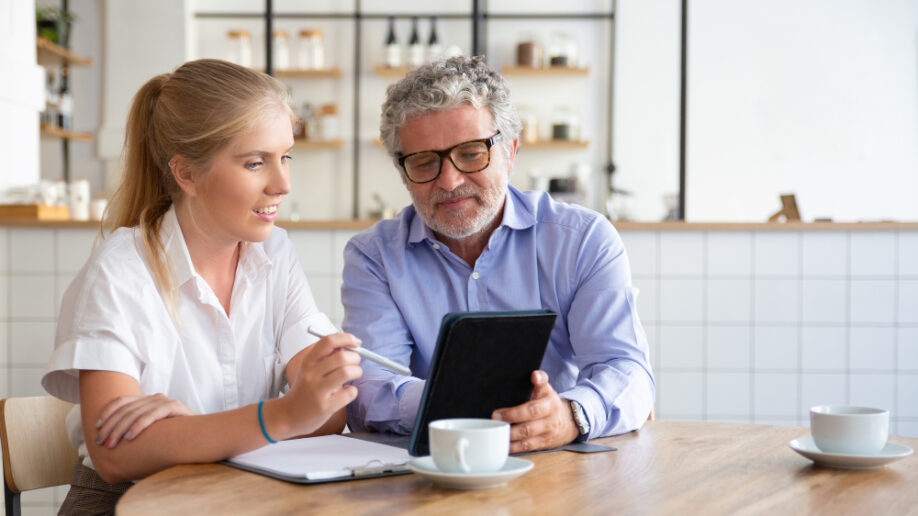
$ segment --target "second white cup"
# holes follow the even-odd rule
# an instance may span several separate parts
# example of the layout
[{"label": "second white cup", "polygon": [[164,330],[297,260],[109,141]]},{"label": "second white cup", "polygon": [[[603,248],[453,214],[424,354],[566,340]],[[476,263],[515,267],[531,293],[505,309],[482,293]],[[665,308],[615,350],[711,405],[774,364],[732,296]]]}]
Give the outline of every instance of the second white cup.
[{"label": "second white cup", "polygon": [[505,465],[509,452],[510,425],[506,422],[487,419],[465,418],[435,420],[429,424],[429,437],[431,457],[440,471],[450,473],[489,473],[497,471]]},{"label": "second white cup", "polygon": [[883,449],[888,439],[889,413],[886,409],[838,405],[821,405],[810,408],[810,423],[812,436],[816,446],[825,453],[868,455],[877,453]]}]

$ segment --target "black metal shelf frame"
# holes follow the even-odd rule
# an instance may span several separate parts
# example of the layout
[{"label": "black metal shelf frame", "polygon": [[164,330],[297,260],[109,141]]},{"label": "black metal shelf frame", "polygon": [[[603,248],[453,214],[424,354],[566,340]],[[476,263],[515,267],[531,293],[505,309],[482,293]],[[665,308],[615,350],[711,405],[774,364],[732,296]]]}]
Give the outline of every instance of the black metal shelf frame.
[{"label": "black metal shelf frame", "polygon": [[445,13],[429,12],[419,13],[403,12],[387,14],[362,12],[361,0],[355,0],[354,12],[315,12],[295,13],[273,12],[273,0],[265,0],[265,11],[260,13],[223,13],[219,12],[195,13],[194,17],[204,19],[263,19],[265,23],[265,72],[273,76],[273,19],[323,19],[352,20],[354,24],[354,72],[353,82],[354,92],[352,154],[352,218],[359,218],[360,170],[360,74],[362,39],[360,27],[363,20],[375,20],[391,18],[402,19],[434,16],[439,19],[470,20],[472,27],[472,56],[484,53],[487,41],[487,22],[509,20],[587,20],[606,21],[610,23],[609,60],[609,87],[608,98],[609,106],[606,122],[606,192],[611,191],[611,176],[615,169],[613,159],[612,139],[613,131],[613,96],[614,74],[615,24],[616,0],[612,0],[611,12],[561,13],[492,13],[488,11],[487,0],[471,0],[471,13]]}]

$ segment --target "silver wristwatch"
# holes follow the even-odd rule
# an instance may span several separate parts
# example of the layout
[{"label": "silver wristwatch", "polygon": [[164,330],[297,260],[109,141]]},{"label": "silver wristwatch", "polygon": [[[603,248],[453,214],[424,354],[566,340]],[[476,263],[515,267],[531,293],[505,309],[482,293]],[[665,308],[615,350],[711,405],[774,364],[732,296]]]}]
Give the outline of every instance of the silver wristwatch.
[{"label": "silver wristwatch", "polygon": [[578,428],[580,435],[583,436],[589,434],[591,427],[581,404],[574,400],[569,400],[570,406],[575,424]]}]

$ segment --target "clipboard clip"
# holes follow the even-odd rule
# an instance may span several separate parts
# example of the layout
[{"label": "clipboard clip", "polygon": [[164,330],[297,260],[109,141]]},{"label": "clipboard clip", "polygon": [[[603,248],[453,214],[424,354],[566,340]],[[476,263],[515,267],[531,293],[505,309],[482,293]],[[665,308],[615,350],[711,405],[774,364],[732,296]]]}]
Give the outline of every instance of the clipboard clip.
[{"label": "clipboard clip", "polygon": [[357,467],[352,467],[351,470],[354,477],[359,477],[376,474],[405,472],[410,471],[406,463],[384,463],[378,459],[373,459],[366,463],[365,465]]}]

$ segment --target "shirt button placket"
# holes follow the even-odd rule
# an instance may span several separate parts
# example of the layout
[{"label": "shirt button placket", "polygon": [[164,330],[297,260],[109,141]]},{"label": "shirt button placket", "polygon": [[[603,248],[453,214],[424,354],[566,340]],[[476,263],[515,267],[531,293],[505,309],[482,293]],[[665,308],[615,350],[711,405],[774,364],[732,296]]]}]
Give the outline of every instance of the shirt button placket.
[{"label": "shirt button placket", "polygon": [[473,311],[481,309],[478,302],[479,298],[478,293],[480,286],[478,282],[480,275],[477,271],[473,271],[468,282],[468,296],[467,300],[469,309]]},{"label": "shirt button placket", "polygon": [[224,401],[227,409],[237,408],[239,403],[238,396],[238,387],[236,376],[235,340],[229,319],[226,317],[221,317],[219,334],[220,344],[220,359],[224,383]]}]

